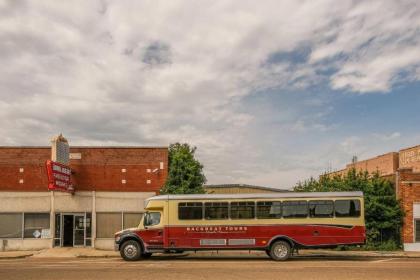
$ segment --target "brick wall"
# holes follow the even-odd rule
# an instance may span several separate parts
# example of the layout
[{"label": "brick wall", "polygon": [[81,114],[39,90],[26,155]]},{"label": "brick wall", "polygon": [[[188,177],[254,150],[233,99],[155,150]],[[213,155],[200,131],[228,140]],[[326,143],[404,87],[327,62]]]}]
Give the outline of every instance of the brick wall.
[{"label": "brick wall", "polygon": [[381,176],[392,176],[397,170],[399,166],[399,154],[396,152],[391,152],[386,154],[375,157],[370,159],[359,161],[353,164],[354,163],[347,164],[346,168],[344,169],[328,173],[325,175],[332,177],[338,175],[342,176],[347,174],[350,169],[354,168],[358,171],[363,171],[361,172],[367,171],[371,173],[378,171]]},{"label": "brick wall", "polygon": [[413,169],[409,168],[401,168],[398,173],[398,196],[401,202],[402,207],[405,214],[403,227],[402,234],[403,243],[412,243],[414,237],[413,233],[414,229],[413,222],[413,203],[420,203],[420,172],[413,172]]},{"label": "brick wall", "polygon": [[409,168],[407,167],[413,168],[414,173],[415,172],[420,172],[420,145],[418,146],[417,146],[401,150],[400,149],[399,166],[402,168]]},{"label": "brick wall", "polygon": [[[70,166],[73,172],[72,180],[76,190],[121,191],[158,191],[166,180],[168,164],[168,148],[118,147],[70,147],[70,153],[75,157],[70,162]],[[45,161],[51,157],[51,147],[0,147],[0,191],[47,191],[47,179]],[[160,169],[162,161],[164,169]]]},{"label": "brick wall", "polygon": [[394,174],[398,168],[398,153],[394,152],[385,154],[367,160],[359,161],[354,164],[348,164],[346,169],[355,168],[359,171],[367,171],[371,173],[379,171],[380,175],[384,176]]}]

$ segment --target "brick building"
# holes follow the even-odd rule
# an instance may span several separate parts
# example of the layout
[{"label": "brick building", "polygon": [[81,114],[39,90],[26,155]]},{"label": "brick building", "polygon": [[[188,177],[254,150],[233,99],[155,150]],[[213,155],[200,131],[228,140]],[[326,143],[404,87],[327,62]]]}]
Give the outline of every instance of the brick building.
[{"label": "brick building", "polygon": [[49,191],[45,161],[51,158],[51,147],[0,147],[0,250],[38,249],[56,246],[93,246],[97,248],[108,249],[113,248],[113,233],[124,228],[137,226],[143,211],[143,203],[145,199],[156,194],[164,183],[167,177],[168,153],[167,147],[70,147],[70,157],[71,177],[75,190],[75,194]]},{"label": "brick building", "polygon": [[403,149],[398,152],[393,152],[389,153],[369,159],[348,164],[345,169],[329,173],[321,176],[327,176],[342,175],[347,173],[349,169],[354,168],[359,171],[367,171],[370,173],[378,171],[382,176],[391,179],[395,184],[397,198],[401,200],[401,205],[405,214],[403,221],[402,238],[404,250],[409,251],[420,251],[420,145]]},{"label": "brick building", "polygon": [[393,177],[399,166],[399,153],[395,152],[391,152],[386,154],[374,157],[369,159],[347,164],[345,168],[337,171],[331,172],[327,174],[328,176],[343,175],[347,174],[349,170],[354,168],[358,171],[367,171],[371,173],[378,171],[381,176],[388,177]]},{"label": "brick building", "polygon": [[420,251],[420,172],[413,172],[414,168],[400,168],[397,174],[398,188],[398,197],[400,198],[405,215],[404,218],[404,223],[402,231],[402,239],[405,251]]}]

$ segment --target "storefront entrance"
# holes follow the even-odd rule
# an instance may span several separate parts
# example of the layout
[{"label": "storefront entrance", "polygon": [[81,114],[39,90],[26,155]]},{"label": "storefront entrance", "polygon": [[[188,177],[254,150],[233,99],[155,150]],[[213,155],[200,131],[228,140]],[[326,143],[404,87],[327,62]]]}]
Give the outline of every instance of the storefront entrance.
[{"label": "storefront entrance", "polygon": [[64,247],[78,247],[91,246],[91,213],[56,213],[55,226],[55,238],[54,245]]}]

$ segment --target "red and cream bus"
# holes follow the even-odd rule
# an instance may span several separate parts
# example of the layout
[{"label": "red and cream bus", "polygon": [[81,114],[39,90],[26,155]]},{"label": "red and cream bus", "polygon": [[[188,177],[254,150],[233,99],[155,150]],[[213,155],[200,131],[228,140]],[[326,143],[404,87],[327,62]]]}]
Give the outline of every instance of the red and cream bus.
[{"label": "red and cream bus", "polygon": [[332,247],[339,245],[357,245],[365,243],[365,230],[363,193],[355,192],[291,193],[261,194],[242,194],[166,195],[161,195],[150,198],[145,202],[146,212],[137,228],[124,230],[115,234],[115,246],[125,260],[132,261],[149,257],[154,253],[161,252],[173,252],[207,250],[264,250],[274,260],[287,260],[291,255],[294,248],[309,248]]}]

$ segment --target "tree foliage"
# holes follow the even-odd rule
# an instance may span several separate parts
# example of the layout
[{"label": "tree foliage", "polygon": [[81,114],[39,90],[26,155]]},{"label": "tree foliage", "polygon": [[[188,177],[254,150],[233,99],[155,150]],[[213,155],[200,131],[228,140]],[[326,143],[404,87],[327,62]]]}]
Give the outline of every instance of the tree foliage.
[{"label": "tree foliage", "polygon": [[305,192],[345,191],[363,191],[365,200],[365,217],[367,233],[367,243],[366,247],[371,248],[377,248],[386,243],[394,242],[400,246],[400,229],[402,225],[403,212],[397,199],[396,199],[394,186],[390,181],[380,176],[378,172],[371,174],[364,172],[358,172],[354,169],[350,169],[346,175],[342,176],[338,175],[333,177],[324,175],[318,180],[311,178],[306,181],[298,183],[294,188],[294,191]]},{"label": "tree foliage", "polygon": [[197,147],[191,147],[186,143],[183,144],[179,143],[169,145],[169,171],[167,180],[161,191],[162,194],[196,194],[205,193],[203,186],[206,180],[203,170],[203,166],[194,156]]}]

